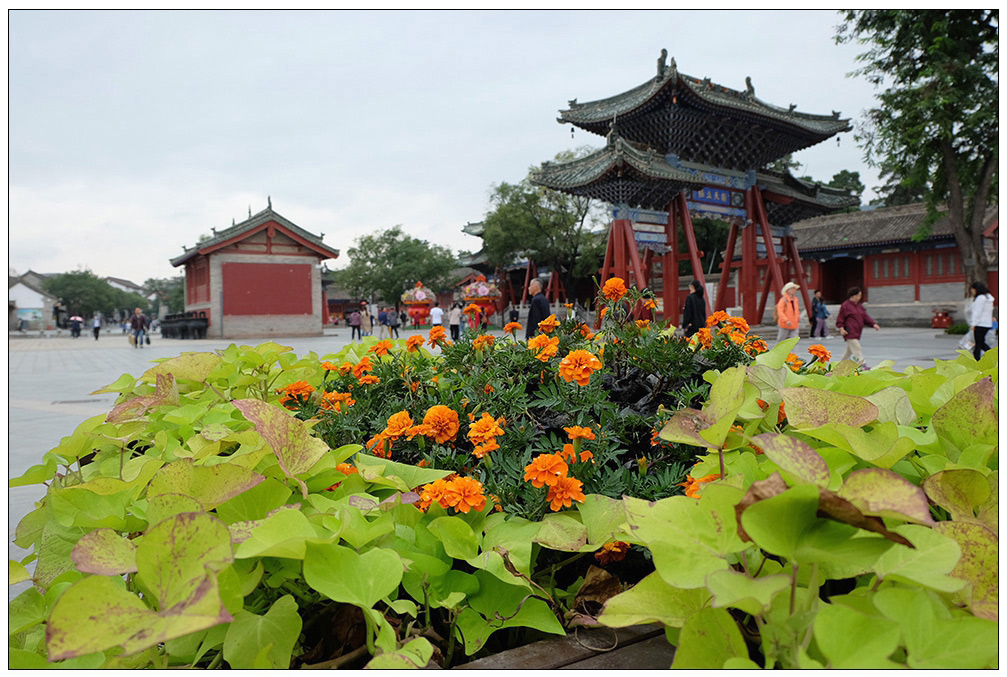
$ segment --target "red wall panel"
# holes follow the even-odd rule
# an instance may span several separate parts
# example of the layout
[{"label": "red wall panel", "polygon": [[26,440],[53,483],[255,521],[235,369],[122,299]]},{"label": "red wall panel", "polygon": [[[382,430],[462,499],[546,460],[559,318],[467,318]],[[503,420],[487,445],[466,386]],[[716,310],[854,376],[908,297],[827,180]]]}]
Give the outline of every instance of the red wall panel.
[{"label": "red wall panel", "polygon": [[311,264],[241,263],[222,263],[223,315],[312,315],[312,303]]}]

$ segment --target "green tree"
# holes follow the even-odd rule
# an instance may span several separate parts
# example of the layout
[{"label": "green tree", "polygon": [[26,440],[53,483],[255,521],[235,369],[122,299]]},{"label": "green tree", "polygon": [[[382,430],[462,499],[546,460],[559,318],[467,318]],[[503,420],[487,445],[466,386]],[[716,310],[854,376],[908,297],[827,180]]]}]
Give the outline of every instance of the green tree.
[{"label": "green tree", "polygon": [[349,266],[335,272],[335,282],[355,296],[366,299],[375,294],[382,302],[390,304],[399,302],[402,293],[418,281],[423,282],[424,286],[436,292],[449,287],[456,260],[449,249],[403,234],[401,224],[389,229],[357,238],[353,247],[347,250]]},{"label": "green tree", "polygon": [[64,306],[70,315],[93,315],[96,311],[107,312],[118,304],[116,290],[104,280],[96,276],[89,270],[79,270],[47,278],[42,283],[44,290],[62,300]]},{"label": "green tree", "polygon": [[830,187],[848,191],[860,198],[866,188],[860,178],[859,172],[846,170],[842,170],[835,174],[827,185]]},{"label": "green tree", "polygon": [[[558,272],[566,288],[573,289],[574,281],[588,277],[597,272],[606,243],[605,234],[597,232],[600,226],[598,207],[587,197],[573,195],[534,185],[530,175],[517,184],[502,182],[491,189],[490,210],[484,219],[483,242],[489,263],[499,266],[510,265],[516,258],[527,257],[539,266],[545,266]],[[592,152],[588,147],[556,154],[555,162],[568,162]]]},{"label": "green tree", "polygon": [[892,170],[882,167],[878,177],[886,182],[873,190],[879,195],[869,204],[881,206],[896,206],[923,202],[927,191],[925,187],[905,185],[902,179],[894,175]]},{"label": "green tree", "polygon": [[925,229],[940,217],[937,207],[944,204],[960,252],[967,285],[986,278],[988,263],[982,241],[983,219],[988,202],[996,199],[998,175],[998,10],[847,10],[835,36],[838,43],[858,42],[868,49],[857,57],[864,66],[850,75],[863,75],[879,89],[877,107],[867,111],[867,118],[856,138],[865,150],[865,159],[874,166],[886,168],[908,188],[924,188],[929,214]]},{"label": "green tree", "polygon": [[155,315],[159,314],[161,304],[166,305],[168,313],[175,313],[184,311],[184,276],[180,275],[172,278],[151,278],[146,280],[143,285],[146,292],[155,294],[155,299],[151,302],[152,306],[151,312]]}]

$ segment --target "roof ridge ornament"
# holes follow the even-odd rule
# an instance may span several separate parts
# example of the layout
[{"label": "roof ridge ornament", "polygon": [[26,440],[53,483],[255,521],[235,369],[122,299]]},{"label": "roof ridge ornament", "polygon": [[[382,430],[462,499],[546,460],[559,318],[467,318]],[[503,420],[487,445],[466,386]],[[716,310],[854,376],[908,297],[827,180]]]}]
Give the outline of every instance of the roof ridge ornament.
[{"label": "roof ridge ornament", "polygon": [[[664,79],[667,69],[666,61],[668,53],[666,48],[661,48],[660,55],[657,61],[657,79],[660,80]],[[674,59],[672,59],[672,63],[674,64]]]},{"label": "roof ridge ornament", "polygon": [[271,196],[267,195],[267,209],[272,210]]},{"label": "roof ridge ornament", "polygon": [[755,90],[750,76],[746,76],[745,80],[746,84],[746,93],[745,91],[746,98],[751,99],[755,99]]},{"label": "roof ridge ornament", "polygon": [[606,145],[610,147],[615,145],[616,140],[619,138],[617,122],[617,116],[614,115],[612,120],[610,124],[610,128],[608,133],[606,136]]}]

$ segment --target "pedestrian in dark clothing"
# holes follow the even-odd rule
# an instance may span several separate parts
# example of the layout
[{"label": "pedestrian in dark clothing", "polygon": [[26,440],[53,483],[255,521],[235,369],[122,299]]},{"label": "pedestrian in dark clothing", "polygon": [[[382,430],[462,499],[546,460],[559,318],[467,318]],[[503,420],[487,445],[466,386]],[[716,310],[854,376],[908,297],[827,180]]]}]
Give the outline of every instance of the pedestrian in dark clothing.
[{"label": "pedestrian in dark clothing", "polygon": [[351,329],[351,342],[355,335],[357,339],[361,339],[361,313],[357,310],[355,308],[349,317],[349,322]]},{"label": "pedestrian in dark clothing", "polygon": [[530,304],[526,330],[526,340],[531,338],[539,331],[538,324],[550,315],[549,303],[546,297],[542,291],[542,286],[538,279],[534,279],[529,283],[528,290],[532,297]]},{"label": "pedestrian in dark clothing", "polygon": [[811,337],[830,338],[828,334],[827,319],[830,314],[824,303],[821,290],[815,290],[812,302],[812,314],[816,323],[811,332]]},{"label": "pedestrian in dark clothing", "polygon": [[519,321],[519,311],[516,306],[512,306],[509,315],[509,321],[515,323]]},{"label": "pedestrian in dark clothing", "polygon": [[701,328],[705,326],[706,316],[706,307],[704,295],[704,289],[699,280],[695,279],[689,284],[691,292],[686,298],[682,324],[684,333],[686,337],[691,337]]},{"label": "pedestrian in dark clothing", "polygon": [[852,356],[862,367],[865,363],[864,357],[860,341],[864,326],[871,326],[876,330],[880,330],[879,326],[867,313],[860,302],[862,298],[862,290],[858,287],[852,287],[848,292],[848,298],[841,306],[836,322],[839,329],[846,342],[846,347],[841,362]]},{"label": "pedestrian in dark clothing", "polygon": [[[92,326],[94,337],[96,341],[98,340],[101,327],[101,321],[100,317],[96,315],[92,321]],[[80,330],[78,329],[78,335]]]},{"label": "pedestrian in dark clothing", "polygon": [[389,338],[399,339],[399,334],[400,316],[397,310],[389,309],[386,315],[389,334]]},{"label": "pedestrian in dark clothing", "polygon": [[142,348],[144,339],[149,321],[139,308],[135,308],[134,314],[130,319],[130,327],[134,340],[134,348]]}]

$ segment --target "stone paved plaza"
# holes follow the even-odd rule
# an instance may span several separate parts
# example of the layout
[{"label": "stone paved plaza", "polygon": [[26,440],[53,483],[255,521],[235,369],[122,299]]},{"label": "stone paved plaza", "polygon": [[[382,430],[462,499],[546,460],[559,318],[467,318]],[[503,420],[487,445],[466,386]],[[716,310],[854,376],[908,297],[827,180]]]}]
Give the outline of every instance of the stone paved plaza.
[{"label": "stone paved plaza", "polygon": [[[115,394],[89,395],[93,391],[112,382],[123,373],[138,375],[151,366],[150,360],[192,351],[211,351],[231,344],[224,340],[163,340],[155,334],[150,345],[140,349],[130,347],[125,336],[118,333],[105,334],[97,341],[86,334],[74,340],[65,333],[61,336],[44,338],[10,337],[9,342],[8,430],[9,456],[8,477],[18,476],[33,464],[39,463],[44,452],[54,447],[85,418],[106,412],[113,406]],[[953,359],[956,355],[958,337],[944,336],[939,330],[914,328],[883,328],[880,332],[866,330],[862,341],[868,364],[873,366],[884,360],[894,360],[897,370],[913,365],[929,367],[935,358]],[[44,486],[34,485],[8,489],[8,547],[10,559],[20,560],[28,553],[12,543],[17,524],[44,492]],[[276,339],[301,354],[313,351],[320,356],[337,351],[349,342],[350,329],[328,327],[323,337]],[[841,357],[844,341],[837,337],[827,341],[802,338],[795,351],[801,355],[811,343],[822,343],[833,352],[833,360]],[[770,339],[775,337],[775,328],[756,328],[752,330]],[[418,332],[399,331],[403,339]],[[261,342],[245,340],[243,344]]]}]

